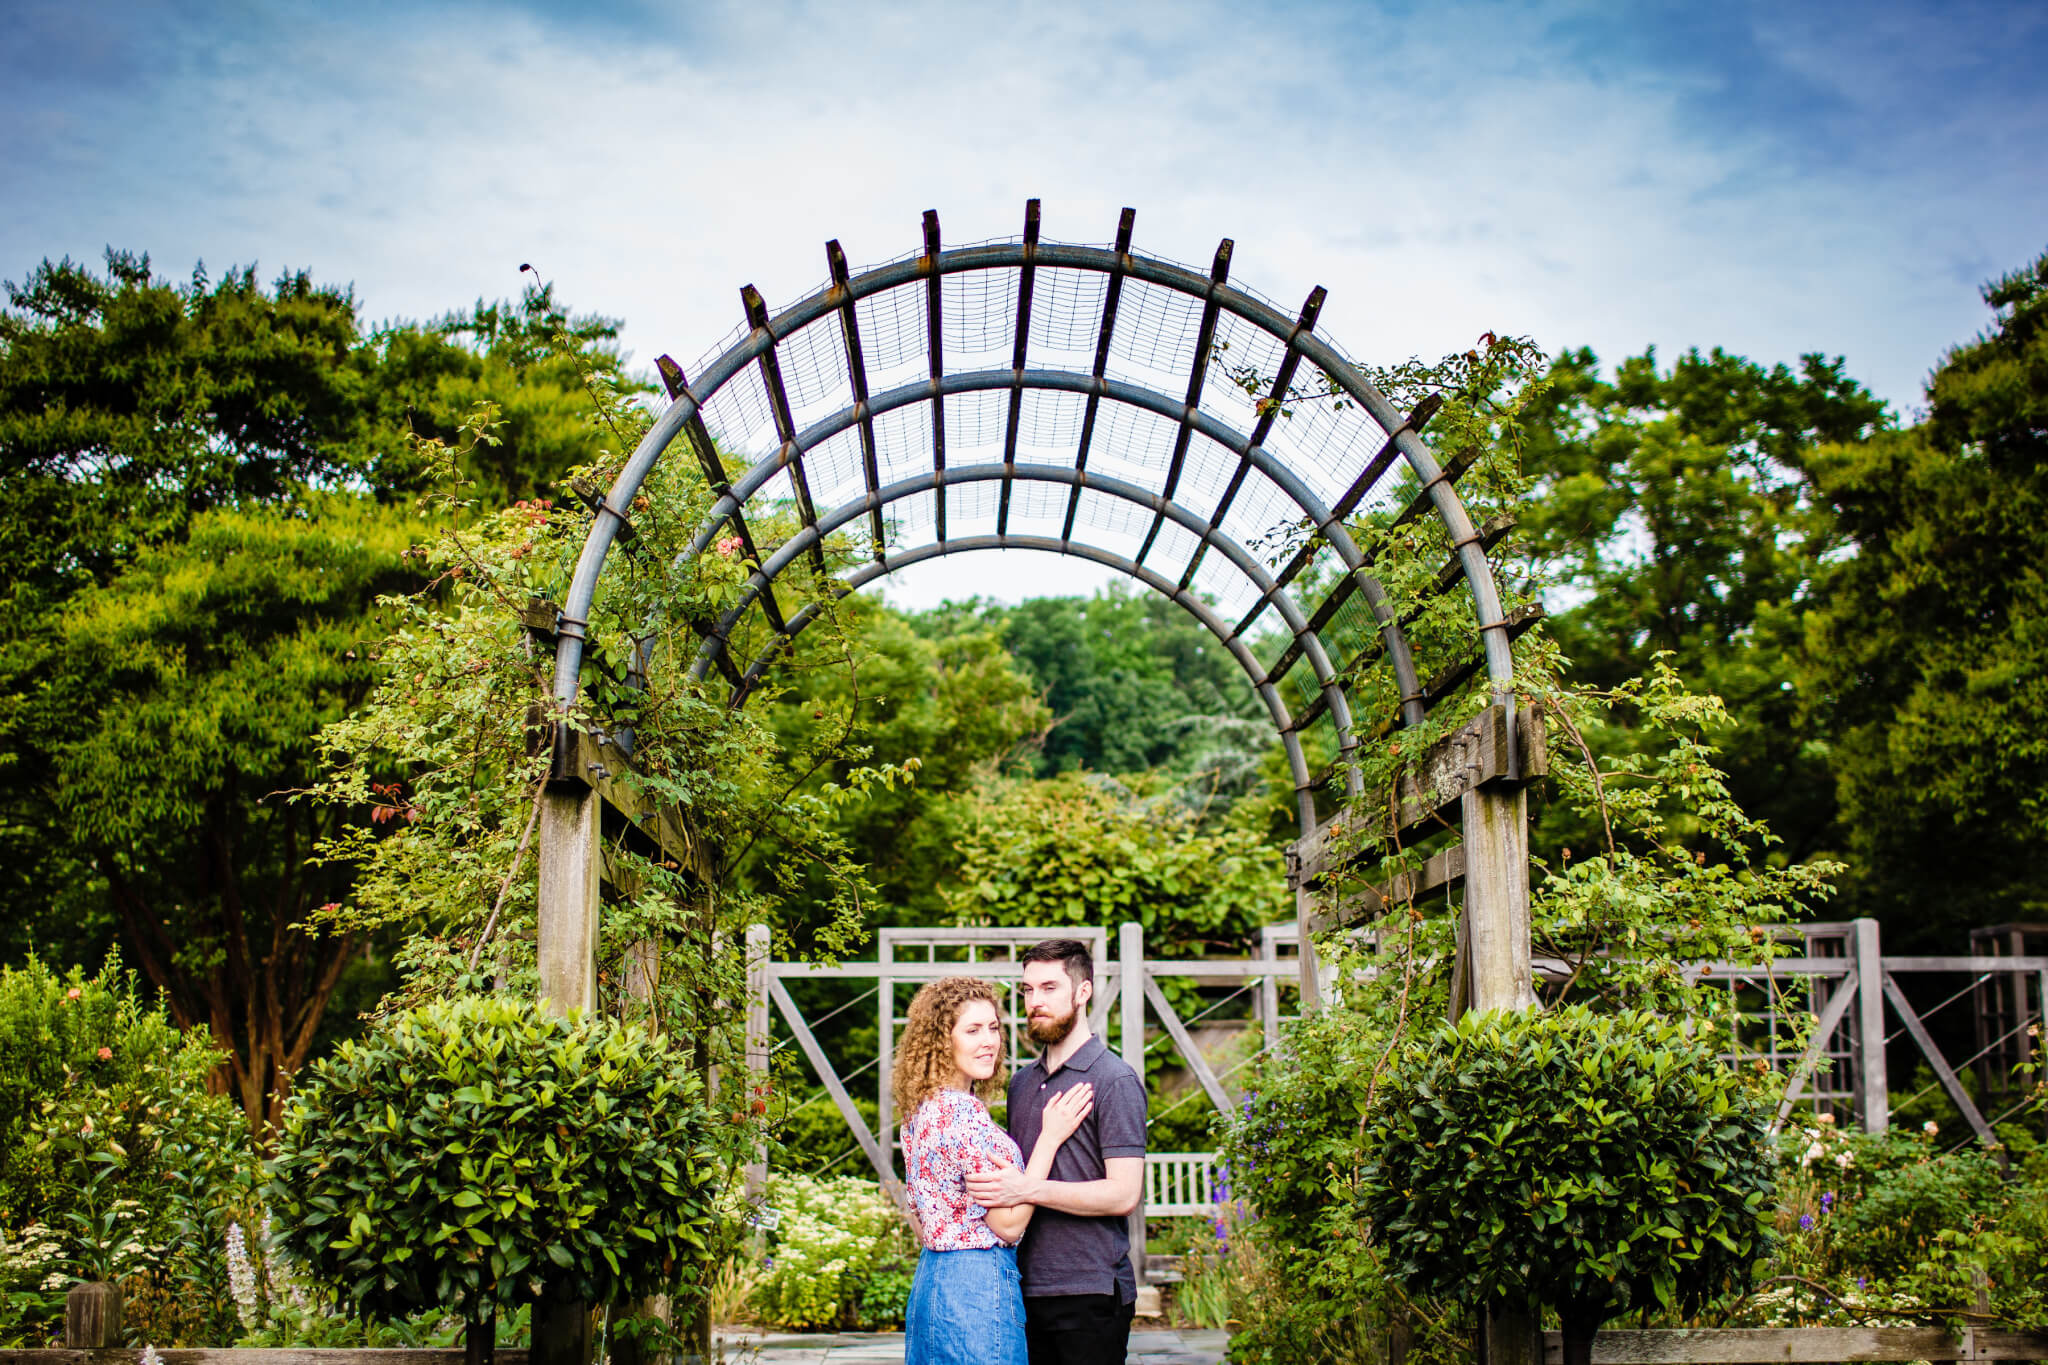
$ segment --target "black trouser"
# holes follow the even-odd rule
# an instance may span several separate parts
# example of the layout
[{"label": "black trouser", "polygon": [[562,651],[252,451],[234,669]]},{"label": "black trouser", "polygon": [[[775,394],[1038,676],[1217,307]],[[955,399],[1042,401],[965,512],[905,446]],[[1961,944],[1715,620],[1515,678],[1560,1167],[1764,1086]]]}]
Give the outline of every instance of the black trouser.
[{"label": "black trouser", "polygon": [[1125,1365],[1135,1304],[1124,1302],[1118,1293],[1101,1294],[1025,1296],[1026,1336],[1030,1365]]}]

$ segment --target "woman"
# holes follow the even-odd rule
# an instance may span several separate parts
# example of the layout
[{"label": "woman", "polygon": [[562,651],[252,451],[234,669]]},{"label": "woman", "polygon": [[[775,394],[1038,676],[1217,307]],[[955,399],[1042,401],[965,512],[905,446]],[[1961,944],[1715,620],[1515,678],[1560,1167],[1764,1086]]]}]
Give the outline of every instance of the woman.
[{"label": "woman", "polygon": [[[995,988],[983,980],[957,976],[923,986],[913,1001],[893,1067],[894,1095],[910,1117],[902,1129],[908,1184],[923,1247],[907,1307],[905,1365],[1027,1365],[1022,1294],[1015,1248],[1032,1216],[1031,1206],[987,1210],[969,1200],[963,1183],[967,1173],[1020,1162],[1018,1147],[988,1115],[984,1098],[1004,1093],[1004,1036]],[[1028,1171],[1044,1179],[1061,1144],[1092,1109],[1092,1087],[1080,1084],[1049,1102]]]}]

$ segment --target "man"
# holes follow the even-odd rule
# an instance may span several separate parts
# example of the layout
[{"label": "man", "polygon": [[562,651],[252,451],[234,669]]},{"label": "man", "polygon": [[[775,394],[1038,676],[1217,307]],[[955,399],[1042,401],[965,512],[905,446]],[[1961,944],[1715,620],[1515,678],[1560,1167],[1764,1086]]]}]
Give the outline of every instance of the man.
[{"label": "man", "polygon": [[1093,1111],[1059,1149],[1047,1179],[1036,1180],[1014,1166],[966,1178],[970,1197],[987,1208],[1029,1204],[1037,1207],[1019,1250],[1025,1306],[1026,1337],[1031,1365],[1124,1365],[1137,1288],[1130,1257],[1128,1216],[1141,1198],[1146,1130],[1146,1097],[1142,1079],[1091,1031],[1087,1010],[1093,995],[1093,959],[1084,943],[1049,939],[1023,954],[1023,989],[1029,1037],[1043,1049],[1036,1061],[1018,1070],[1009,1086],[1008,1130],[1022,1152],[1031,1153],[1041,1131],[1044,1105],[1055,1096],[1081,1083],[1093,1086]]}]

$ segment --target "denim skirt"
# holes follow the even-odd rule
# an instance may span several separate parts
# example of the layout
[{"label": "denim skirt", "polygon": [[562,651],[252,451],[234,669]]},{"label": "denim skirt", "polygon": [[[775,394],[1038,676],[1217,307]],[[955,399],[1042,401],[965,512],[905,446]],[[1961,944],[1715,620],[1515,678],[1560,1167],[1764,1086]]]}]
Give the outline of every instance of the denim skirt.
[{"label": "denim skirt", "polygon": [[907,1306],[905,1365],[1028,1365],[1020,1275],[1015,1247],[1001,1247],[944,1251],[924,1250],[918,1262]]}]

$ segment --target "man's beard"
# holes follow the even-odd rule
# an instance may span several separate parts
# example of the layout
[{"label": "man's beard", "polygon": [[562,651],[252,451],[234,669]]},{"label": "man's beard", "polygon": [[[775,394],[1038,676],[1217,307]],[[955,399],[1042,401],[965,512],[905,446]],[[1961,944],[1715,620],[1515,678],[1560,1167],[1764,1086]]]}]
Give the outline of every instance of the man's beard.
[{"label": "man's beard", "polygon": [[1074,1030],[1079,1017],[1079,1006],[1063,1017],[1034,1016],[1027,1020],[1027,1033],[1034,1043],[1047,1047],[1059,1045]]}]

